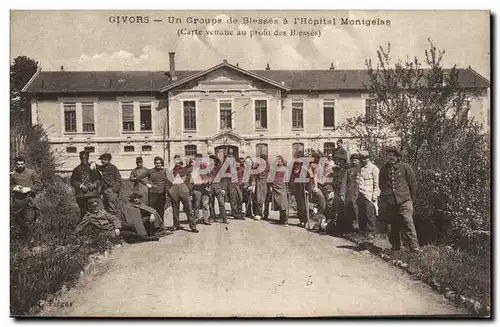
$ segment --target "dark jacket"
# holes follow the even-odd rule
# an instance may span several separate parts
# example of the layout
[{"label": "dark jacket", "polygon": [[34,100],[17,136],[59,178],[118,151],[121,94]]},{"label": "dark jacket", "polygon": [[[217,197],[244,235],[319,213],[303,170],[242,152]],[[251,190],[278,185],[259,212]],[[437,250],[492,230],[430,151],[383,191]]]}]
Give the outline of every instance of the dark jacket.
[{"label": "dark jacket", "polygon": [[393,165],[387,164],[382,167],[379,177],[379,185],[381,192],[381,199],[386,202],[392,204],[401,204],[409,200],[415,201],[416,195],[417,185],[414,171],[408,163],[398,162]]},{"label": "dark jacket", "polygon": [[122,181],[120,172],[116,166],[110,163],[106,167],[102,166],[98,166],[99,171],[101,172],[102,180],[102,189],[103,191],[109,188],[111,188],[115,193],[119,193],[121,189],[121,185]]},{"label": "dark jacket", "polygon": [[[96,197],[100,194],[100,177],[98,171],[90,171],[90,165],[81,164],[73,169],[71,177],[70,182],[75,191],[75,195],[77,198]],[[89,190],[85,193],[81,188],[82,185],[86,186]]]},{"label": "dark jacket", "polygon": [[350,202],[355,203],[359,192],[357,177],[357,171],[358,173],[357,167],[352,167],[345,172],[342,179],[342,183],[340,191],[340,196],[344,196],[346,202]]}]

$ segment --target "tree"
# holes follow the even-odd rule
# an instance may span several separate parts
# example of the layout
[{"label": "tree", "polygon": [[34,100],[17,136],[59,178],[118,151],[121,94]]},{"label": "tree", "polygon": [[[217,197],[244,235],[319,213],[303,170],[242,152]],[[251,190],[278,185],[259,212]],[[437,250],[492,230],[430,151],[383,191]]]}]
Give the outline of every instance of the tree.
[{"label": "tree", "polygon": [[21,95],[21,91],[38,69],[38,62],[26,56],[19,56],[15,58],[13,63],[10,67],[10,106],[11,122],[15,122],[16,120],[30,117],[29,112],[29,103],[25,97],[26,96]]},{"label": "tree", "polygon": [[[467,115],[469,108],[467,98],[478,96],[478,91],[467,89],[459,83],[459,72],[454,65],[449,71],[442,68],[442,61],[445,51],[437,49],[429,39],[429,49],[425,50],[425,59],[423,63],[416,57],[411,61],[403,62],[399,59],[393,66],[390,54],[390,43],[385,50],[382,46],[377,52],[378,62],[374,68],[370,59],[366,63],[368,70],[368,81],[367,88],[372,98],[376,100],[376,110],[369,118],[371,122],[380,125],[379,129],[384,129],[395,134],[400,141],[400,146],[408,161],[412,163],[416,162],[421,152],[427,149],[433,149],[432,153],[439,154],[442,147],[458,136],[468,124]],[[433,159],[439,161],[439,157]]]},{"label": "tree", "polygon": [[465,88],[459,81],[459,72],[455,66],[450,69],[443,69],[442,62],[445,51],[437,49],[429,39],[430,46],[425,52],[425,59],[422,63],[417,57],[412,60],[392,62],[390,54],[390,43],[387,48],[379,47],[377,52],[378,62],[374,66],[369,59],[366,63],[368,70],[368,80],[365,86],[370,95],[370,102],[367,101],[367,114],[350,118],[341,126],[341,130],[359,138],[359,143],[362,148],[369,151],[378,165],[382,163],[382,148],[389,143],[399,145],[403,153],[404,160],[412,165],[416,173],[418,187],[417,198],[414,205],[415,211],[415,222],[419,239],[423,243],[430,241],[457,241],[463,237],[470,237],[475,231],[487,229],[489,225],[490,184],[489,147],[487,137],[481,133],[481,125],[466,117],[469,109],[468,101],[478,96],[480,91]]}]

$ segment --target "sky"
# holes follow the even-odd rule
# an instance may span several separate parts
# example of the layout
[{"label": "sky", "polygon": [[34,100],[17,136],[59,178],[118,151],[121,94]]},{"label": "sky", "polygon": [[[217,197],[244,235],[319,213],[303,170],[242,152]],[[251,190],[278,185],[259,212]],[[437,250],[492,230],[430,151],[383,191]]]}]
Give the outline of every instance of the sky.
[{"label": "sky", "polygon": [[[176,70],[204,70],[221,63],[224,59],[245,69],[264,69],[268,63],[271,69],[328,69],[332,63],[338,69],[356,69],[365,68],[365,59],[372,59],[375,63],[377,47],[391,43],[391,53],[394,60],[406,60],[416,57],[424,61],[429,37],[437,48],[446,50],[443,64],[446,68],[455,65],[464,68],[470,66],[486,78],[490,80],[490,19],[488,11],[283,11],[113,11],[11,11],[11,60],[17,56],[24,55],[39,61],[42,70],[59,70],[62,65],[65,70],[151,70],[156,71],[169,70],[169,52],[176,52]],[[391,26],[350,26],[341,24],[342,18],[389,21]],[[250,17],[254,19],[277,19],[279,24],[244,24],[243,17]],[[187,24],[187,18],[220,19],[223,23],[211,24]],[[294,18],[308,18],[327,21],[319,25],[294,24]],[[208,35],[206,31],[217,31],[228,30],[234,33],[246,31],[247,35],[220,36]],[[273,34],[277,30],[287,32],[286,36],[263,35],[249,37],[250,31],[267,31]],[[148,17],[149,23],[123,23],[123,19],[132,16]],[[297,31],[321,33],[319,37],[304,36],[300,37],[289,35],[292,29]],[[201,31],[200,35],[177,35],[181,28]],[[168,23],[168,17],[180,18],[182,23]],[[237,23],[227,23],[228,19],[238,19]],[[288,20],[288,24],[283,24],[284,17]],[[335,26],[331,22],[335,17]]]}]

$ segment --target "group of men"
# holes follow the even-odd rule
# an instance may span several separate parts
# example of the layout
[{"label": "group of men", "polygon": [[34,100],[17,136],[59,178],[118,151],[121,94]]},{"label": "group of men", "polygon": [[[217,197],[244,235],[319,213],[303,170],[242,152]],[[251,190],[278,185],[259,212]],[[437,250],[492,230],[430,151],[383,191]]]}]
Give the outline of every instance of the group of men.
[{"label": "group of men", "polygon": [[[137,167],[130,173],[130,180],[133,184],[132,194],[126,203],[120,203],[119,196],[122,186],[122,178],[118,168],[111,163],[112,157],[108,152],[100,156],[101,165],[89,161],[89,152],[80,152],[80,164],[72,171],[71,182],[80,211],[80,222],[75,231],[79,233],[88,227],[105,233],[114,238],[122,237],[134,241],[156,241],[160,238],[182,228],[179,216],[181,202],[191,231],[198,234],[197,224],[209,225],[216,220],[215,208],[217,203],[219,210],[219,218],[222,223],[229,223],[225,207],[226,201],[231,203],[231,214],[235,220],[249,218],[268,220],[270,210],[279,211],[279,223],[288,227],[290,199],[295,198],[299,226],[307,227],[311,214],[319,214],[325,216],[327,232],[359,231],[364,235],[367,243],[373,242],[376,226],[376,217],[392,225],[389,238],[395,250],[401,247],[401,231],[411,251],[420,251],[412,217],[416,191],[416,183],[413,169],[401,160],[401,152],[393,147],[386,149],[386,164],[380,169],[370,161],[370,157],[366,151],[352,154],[348,165],[347,154],[340,141],[338,148],[324,160],[317,154],[312,154],[312,158],[306,158],[303,153],[297,153],[290,167],[282,156],[277,156],[272,166],[266,155],[261,155],[254,163],[251,157],[236,158],[229,152],[222,162],[217,156],[210,156],[211,166],[204,162],[200,153],[184,164],[177,154],[172,167],[166,167],[162,157],[155,157],[152,170],[145,168],[141,156],[136,159]],[[20,218],[21,229],[29,236],[35,208],[31,200],[40,186],[38,175],[32,170],[25,167],[24,158],[16,158],[16,169],[11,174],[11,185],[13,194],[13,209]],[[172,214],[173,226],[166,228],[164,213]],[[311,213],[308,202],[312,203],[317,211]]]}]

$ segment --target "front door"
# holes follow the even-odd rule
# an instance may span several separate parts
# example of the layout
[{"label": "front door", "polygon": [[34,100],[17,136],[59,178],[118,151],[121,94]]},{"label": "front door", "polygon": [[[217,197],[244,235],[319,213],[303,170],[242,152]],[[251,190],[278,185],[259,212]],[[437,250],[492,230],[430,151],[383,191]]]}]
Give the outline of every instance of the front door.
[{"label": "front door", "polygon": [[239,157],[239,150],[237,146],[229,145],[222,145],[220,146],[215,147],[215,153],[218,158],[223,162],[225,158],[228,154],[232,154],[236,161]]}]

